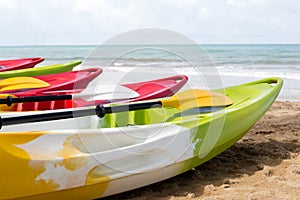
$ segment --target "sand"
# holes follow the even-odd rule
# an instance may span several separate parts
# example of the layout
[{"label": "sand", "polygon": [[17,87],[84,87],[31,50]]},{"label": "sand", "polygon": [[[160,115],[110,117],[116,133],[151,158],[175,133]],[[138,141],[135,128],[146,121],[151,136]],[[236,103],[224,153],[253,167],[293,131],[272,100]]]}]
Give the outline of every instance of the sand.
[{"label": "sand", "polygon": [[300,102],[278,102],[274,103],[270,109],[242,139],[229,149],[208,162],[185,173],[164,181],[131,191],[106,198],[111,200],[118,199],[132,199],[136,200],[153,199],[168,199],[172,200],[187,199],[202,199],[206,200],[217,199],[245,199],[249,200],[260,199],[300,199]]}]

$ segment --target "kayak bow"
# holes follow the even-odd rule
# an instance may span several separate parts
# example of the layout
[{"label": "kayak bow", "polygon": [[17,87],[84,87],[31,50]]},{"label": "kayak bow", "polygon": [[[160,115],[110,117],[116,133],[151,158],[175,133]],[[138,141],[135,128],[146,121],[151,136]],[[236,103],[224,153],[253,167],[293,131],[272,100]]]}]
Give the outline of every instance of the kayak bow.
[{"label": "kayak bow", "polygon": [[0,60],[0,72],[13,70],[22,69],[31,68],[35,66],[37,64],[43,61],[45,59],[41,58],[21,58],[23,59],[6,60]]}]

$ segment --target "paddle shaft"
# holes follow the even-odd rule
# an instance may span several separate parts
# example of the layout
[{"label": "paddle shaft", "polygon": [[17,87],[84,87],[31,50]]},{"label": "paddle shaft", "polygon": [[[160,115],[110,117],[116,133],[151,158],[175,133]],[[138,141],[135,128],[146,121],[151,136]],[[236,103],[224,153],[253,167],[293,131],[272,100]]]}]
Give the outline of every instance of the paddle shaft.
[{"label": "paddle shaft", "polygon": [[11,96],[7,96],[7,98],[4,98],[0,99],[0,104],[7,104],[5,105],[10,106],[14,103],[18,103],[33,102],[51,101],[54,100],[72,100],[72,95],[47,95],[43,96],[31,96],[25,97],[15,98]]},{"label": "paddle shaft", "polygon": [[66,119],[71,118],[75,118],[93,115],[97,114],[96,115],[100,118],[104,118],[105,114],[112,113],[117,113],[127,111],[131,111],[143,109],[154,108],[158,108],[162,107],[162,102],[160,101],[157,101],[153,102],[148,102],[136,104],[131,104],[109,107],[105,107],[101,104],[97,105],[95,108],[75,109],[67,111],[54,112],[42,114],[36,114],[23,116],[9,117],[4,118],[0,117],[0,128],[1,130],[2,126],[8,125],[12,125],[26,123],[37,122],[41,122],[55,120]]}]

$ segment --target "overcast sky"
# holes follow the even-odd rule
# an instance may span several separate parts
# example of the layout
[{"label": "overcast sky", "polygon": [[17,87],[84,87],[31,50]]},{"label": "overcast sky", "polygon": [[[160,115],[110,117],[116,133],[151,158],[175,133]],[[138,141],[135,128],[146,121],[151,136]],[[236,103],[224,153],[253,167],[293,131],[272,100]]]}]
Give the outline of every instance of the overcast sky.
[{"label": "overcast sky", "polygon": [[55,44],[60,45],[67,44],[71,45],[82,44],[99,44],[113,36],[123,32],[141,28],[159,28],[172,30],[185,35],[199,43],[300,43],[300,0],[206,0],[202,1],[190,0],[0,0],[0,46],[7,45],[48,45]]}]

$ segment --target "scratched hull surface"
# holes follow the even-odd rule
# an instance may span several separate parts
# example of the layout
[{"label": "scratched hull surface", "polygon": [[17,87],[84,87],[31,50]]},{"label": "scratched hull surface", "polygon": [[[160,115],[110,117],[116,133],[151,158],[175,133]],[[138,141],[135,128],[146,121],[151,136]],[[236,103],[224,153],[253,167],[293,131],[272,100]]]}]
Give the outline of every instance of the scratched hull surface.
[{"label": "scratched hull surface", "polygon": [[[234,104],[222,110],[210,113],[191,113],[187,115],[180,114],[179,110],[168,108],[159,108],[113,114],[109,114],[101,120],[94,116],[44,123],[37,123],[36,126],[17,125],[9,127],[3,127],[3,131],[8,131],[0,134],[0,154],[1,158],[0,171],[0,199],[18,198],[37,199],[53,198],[68,199],[90,199],[102,197],[129,190],[160,181],[184,172],[208,160],[227,149],[243,136],[269,108],[279,93],[282,83],[281,79],[271,78],[225,89],[226,95],[233,99]],[[13,130],[22,130],[23,127],[24,132],[17,132]]]}]

